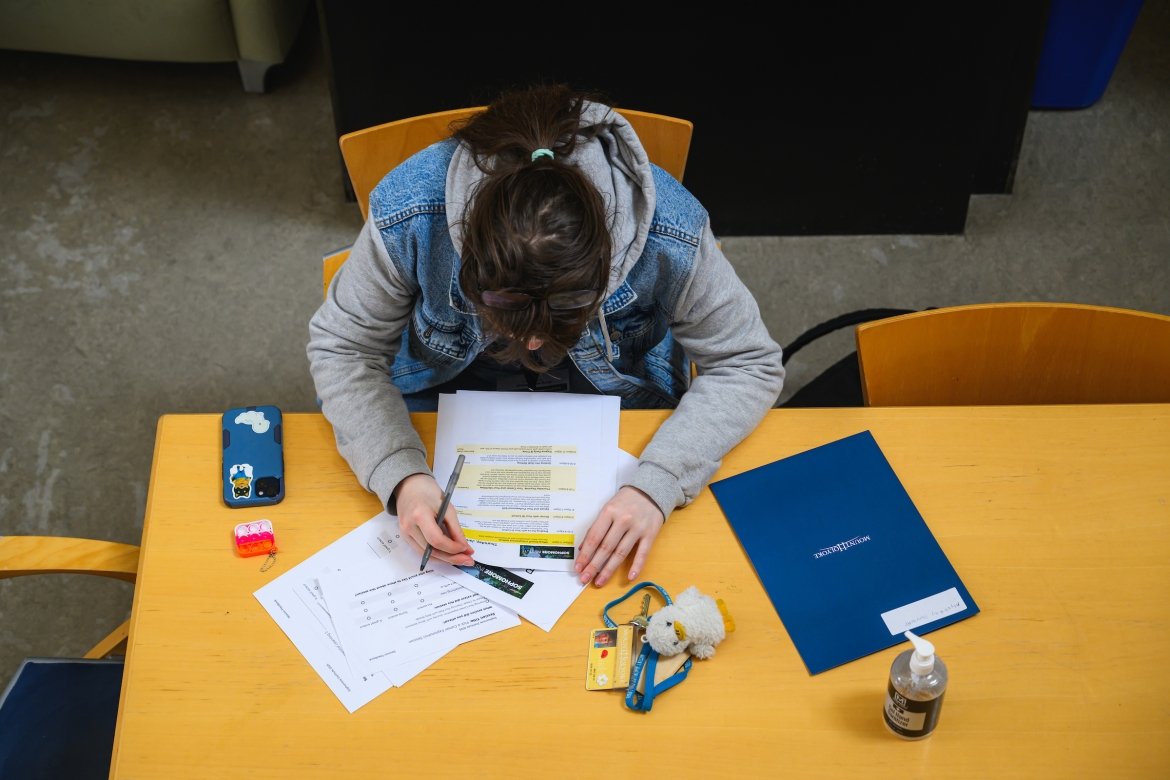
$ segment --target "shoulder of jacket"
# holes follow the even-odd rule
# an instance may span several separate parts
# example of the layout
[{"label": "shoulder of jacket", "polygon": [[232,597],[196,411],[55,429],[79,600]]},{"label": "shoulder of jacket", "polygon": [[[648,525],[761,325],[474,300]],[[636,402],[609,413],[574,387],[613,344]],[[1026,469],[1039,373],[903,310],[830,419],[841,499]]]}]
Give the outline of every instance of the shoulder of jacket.
[{"label": "shoulder of jacket", "polygon": [[698,199],[677,180],[663,169],[651,163],[656,191],[656,200],[654,214],[650,231],[674,237],[696,245],[701,239],[702,231],[708,220],[708,212]]},{"label": "shoulder of jacket", "polygon": [[387,173],[370,194],[369,213],[377,227],[382,228],[406,217],[421,213],[437,213],[445,211],[445,193],[447,173],[457,142],[452,139],[446,139],[420,150]]}]

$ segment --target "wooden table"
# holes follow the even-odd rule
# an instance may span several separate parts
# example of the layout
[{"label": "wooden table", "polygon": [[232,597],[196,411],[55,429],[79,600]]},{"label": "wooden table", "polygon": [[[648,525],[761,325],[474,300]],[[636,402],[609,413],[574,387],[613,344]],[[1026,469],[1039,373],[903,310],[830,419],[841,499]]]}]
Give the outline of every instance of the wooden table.
[{"label": "wooden table", "polygon": [[[691,584],[726,601],[738,627],[683,685],[662,695],[649,715],[626,711],[619,694],[584,690],[586,638],[605,603],[624,591],[624,579],[584,591],[550,634],[528,624],[461,646],[402,688],[392,689],[350,716],[251,594],[255,590],[380,511],[336,453],[330,428],[319,414],[285,415],[287,499],[261,513],[225,508],[218,495],[219,415],[168,415],[159,423],[111,777],[123,778],[592,777],[995,778],[1170,777],[1170,405],[774,410],[752,436],[727,456],[717,479],[869,428],[982,610],[977,616],[930,634],[952,675],[939,727],[928,740],[907,743],[886,733],[880,717],[893,648],[814,676],[808,674],[709,490],[670,518],[644,574],[674,593]],[[281,550],[276,567],[261,574],[259,558],[240,559],[231,551],[231,529],[253,515],[273,520]],[[665,415],[655,411],[622,414],[621,445],[637,454]],[[434,415],[416,416],[424,441],[434,441]]]}]

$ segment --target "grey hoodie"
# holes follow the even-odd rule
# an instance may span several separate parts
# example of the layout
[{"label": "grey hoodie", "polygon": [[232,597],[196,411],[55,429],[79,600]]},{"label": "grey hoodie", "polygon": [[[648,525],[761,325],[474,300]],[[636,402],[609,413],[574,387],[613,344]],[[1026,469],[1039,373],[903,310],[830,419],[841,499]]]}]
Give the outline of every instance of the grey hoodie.
[{"label": "grey hoodie", "polygon": [[[777,399],[785,376],[779,346],[769,337],[754,300],[723,255],[707,223],[692,271],[672,314],[671,331],[700,371],[678,406],[644,450],[631,485],[650,496],[666,517],[675,508],[691,502],[717,469],[724,454],[750,433]],[[397,272],[375,227],[367,223],[310,324],[308,358],[324,414],[333,425],[339,449],[364,487],[377,494],[392,513],[395,509],[392,491],[403,478],[415,473],[429,473],[424,446],[413,428],[397,388],[386,377],[413,304],[414,293]],[[614,252],[607,294],[617,289],[643,252],[656,204],[654,181],[646,153],[628,121],[604,105],[590,104],[585,108],[584,122],[604,125],[602,132],[567,160],[582,169],[599,190],[611,215]],[[445,185],[449,231],[457,252],[463,246],[460,225],[471,192],[483,176],[466,148],[459,147],[451,160]]]}]

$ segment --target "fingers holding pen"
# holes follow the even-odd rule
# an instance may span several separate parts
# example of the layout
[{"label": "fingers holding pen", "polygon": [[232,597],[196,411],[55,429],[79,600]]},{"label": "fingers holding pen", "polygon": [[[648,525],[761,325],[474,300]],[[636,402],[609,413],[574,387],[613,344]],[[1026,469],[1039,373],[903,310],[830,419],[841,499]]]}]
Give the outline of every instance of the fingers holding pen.
[{"label": "fingers holding pen", "polygon": [[463,533],[455,505],[448,505],[444,514],[444,520],[442,529],[437,521],[423,524],[425,542],[432,545],[432,557],[457,565],[463,566],[472,564],[473,551]]},{"label": "fingers holding pen", "polygon": [[443,493],[433,478],[426,474],[416,474],[403,479],[396,492],[398,513],[401,532],[407,540],[421,555],[428,544],[432,546],[432,558],[457,565],[471,565],[473,552],[462,531],[455,506],[449,504],[444,512],[444,529],[438,524],[437,515],[443,499]]}]

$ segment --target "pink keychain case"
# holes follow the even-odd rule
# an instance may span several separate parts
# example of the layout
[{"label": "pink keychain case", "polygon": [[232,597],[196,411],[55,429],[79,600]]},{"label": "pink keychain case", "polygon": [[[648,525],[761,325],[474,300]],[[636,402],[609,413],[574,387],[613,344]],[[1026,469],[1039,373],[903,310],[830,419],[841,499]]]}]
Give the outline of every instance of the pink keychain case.
[{"label": "pink keychain case", "polygon": [[248,557],[270,553],[276,549],[275,540],[272,524],[269,520],[264,519],[255,521],[242,523],[235,526],[234,533],[236,548],[241,557]]}]

